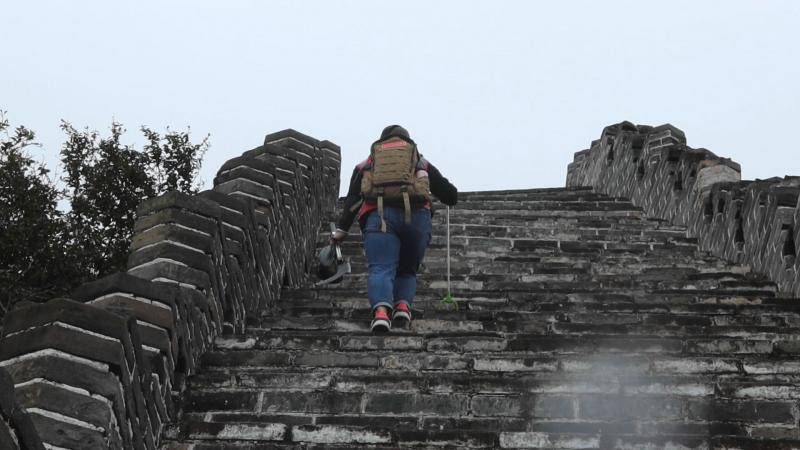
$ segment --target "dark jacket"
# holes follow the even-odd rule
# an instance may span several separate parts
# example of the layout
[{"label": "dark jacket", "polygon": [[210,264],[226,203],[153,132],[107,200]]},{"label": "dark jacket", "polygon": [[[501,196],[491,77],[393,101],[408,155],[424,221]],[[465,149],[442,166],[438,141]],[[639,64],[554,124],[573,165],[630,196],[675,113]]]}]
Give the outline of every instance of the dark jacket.
[{"label": "dark jacket", "polygon": [[[343,209],[337,224],[337,228],[344,231],[348,231],[357,216],[360,220],[365,215],[364,213],[374,209],[368,204],[362,204],[357,206],[362,200],[361,192],[362,170],[363,164],[359,164],[353,171],[351,178],[347,195],[344,201]],[[428,173],[431,193],[444,204],[451,206],[457,204],[458,194],[457,188],[448,181],[433,164],[428,163]],[[419,204],[415,207],[430,207],[433,214],[432,205],[427,205]]]}]

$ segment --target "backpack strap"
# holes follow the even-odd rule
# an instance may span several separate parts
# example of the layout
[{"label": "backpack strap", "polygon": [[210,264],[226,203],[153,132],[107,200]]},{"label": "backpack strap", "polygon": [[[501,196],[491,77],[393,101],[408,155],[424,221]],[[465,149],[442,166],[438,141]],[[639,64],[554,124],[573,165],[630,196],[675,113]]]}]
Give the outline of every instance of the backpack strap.
[{"label": "backpack strap", "polygon": [[357,165],[356,168],[359,172],[363,172],[366,169],[371,168],[372,162],[372,158],[368,157]]},{"label": "backpack strap", "polygon": [[349,210],[350,212],[354,212],[362,206],[363,202],[363,198],[361,199],[359,199],[356,203],[351,206]]},{"label": "backpack strap", "polygon": [[428,170],[430,163],[421,155],[419,155],[419,158],[416,166],[417,170]]},{"label": "backpack strap", "polygon": [[405,218],[405,223],[407,224],[411,222],[411,211],[410,198],[408,192],[404,189],[402,193],[404,205],[405,215],[404,220]]},{"label": "backpack strap", "polygon": [[387,231],[387,226],[386,222],[384,218],[384,203],[383,188],[379,188],[378,193],[377,201],[378,211],[381,222],[381,232],[386,233]]},{"label": "backpack strap", "polygon": [[[363,172],[371,167],[372,163],[371,157],[370,156],[356,165],[356,169],[358,172],[363,174]],[[362,206],[364,202],[363,195],[362,198],[357,201],[350,209],[350,212],[354,212]]]}]

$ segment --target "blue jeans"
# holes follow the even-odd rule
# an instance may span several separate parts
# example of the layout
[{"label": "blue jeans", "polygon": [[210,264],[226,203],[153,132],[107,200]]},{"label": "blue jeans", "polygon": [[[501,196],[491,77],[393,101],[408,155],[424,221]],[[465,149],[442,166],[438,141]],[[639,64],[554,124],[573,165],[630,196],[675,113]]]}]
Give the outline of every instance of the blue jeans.
[{"label": "blue jeans", "polygon": [[362,230],[364,247],[368,263],[368,296],[373,309],[383,305],[393,310],[395,304],[404,302],[411,306],[416,292],[416,273],[424,257],[425,251],[430,242],[432,226],[430,209],[420,209],[412,211],[411,222],[405,223],[404,209],[392,207],[384,207],[384,219],[387,224],[387,233],[381,232],[381,221],[378,211],[372,211],[367,216]]}]

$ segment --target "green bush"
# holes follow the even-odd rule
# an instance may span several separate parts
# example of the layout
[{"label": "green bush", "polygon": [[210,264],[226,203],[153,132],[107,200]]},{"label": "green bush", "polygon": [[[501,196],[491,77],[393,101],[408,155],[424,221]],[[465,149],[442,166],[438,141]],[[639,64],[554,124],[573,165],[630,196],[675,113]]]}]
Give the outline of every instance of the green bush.
[{"label": "green bush", "polygon": [[[121,138],[125,131],[120,123],[112,123],[109,136],[103,137],[95,131],[77,129],[63,121],[61,127],[66,134],[66,140],[60,152],[64,184],[62,189],[52,178],[48,169],[31,158],[27,148],[36,145],[34,132],[20,126],[12,130],[4,114],[0,118],[0,317],[18,301],[44,301],[52,297],[66,294],[77,285],[104,275],[125,269],[137,205],[142,201],[172,190],[194,193],[200,188],[197,179],[203,156],[209,145],[207,136],[197,143],[191,142],[189,130],[177,133],[168,129],[163,134],[141,126],[146,142],[140,150],[122,143]],[[60,211],[57,206],[62,199],[71,206],[68,211]]]}]

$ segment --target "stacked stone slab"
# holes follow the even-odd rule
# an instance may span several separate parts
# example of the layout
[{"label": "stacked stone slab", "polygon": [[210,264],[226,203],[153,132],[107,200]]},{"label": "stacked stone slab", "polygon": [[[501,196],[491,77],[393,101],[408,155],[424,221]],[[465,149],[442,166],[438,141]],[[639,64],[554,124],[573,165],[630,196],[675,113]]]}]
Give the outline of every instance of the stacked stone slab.
[{"label": "stacked stone slab", "polygon": [[682,131],[668,124],[654,127],[623,122],[605,128],[600,138],[592,143],[589,149],[578,152],[568,169],[567,186],[589,186],[601,192],[630,199],[648,214],[688,228],[692,236],[698,237],[701,248],[734,262],[750,265],[755,271],[766,274],[777,283],[781,291],[800,295],[800,261],[797,257],[797,245],[800,240],[800,177],[790,177],[751,181],[740,181],[740,165],[704,149],[694,149],[686,145],[686,137]]},{"label": "stacked stone slab", "polygon": [[27,412],[15,397],[14,383],[6,371],[0,368],[0,448],[11,450],[26,449],[45,450],[37,431]]},{"label": "stacked stone slab", "polygon": [[176,401],[184,390],[186,377],[196,372],[198,362],[221,332],[241,332],[248,321],[275,306],[283,286],[302,284],[313,254],[319,224],[334,208],[339,186],[339,149],[334,144],[288,130],[267,136],[264,144],[226,163],[218,172],[214,188],[194,196],[173,192],[145,202],[138,209],[127,272],[115,274],[80,287],[67,299],[54,299],[44,304],[22,306],[6,315],[0,345],[0,393],[1,406],[0,447],[41,448],[97,449],[101,448],[158,449],[163,426],[177,417]]},{"label": "stacked stone slab", "polygon": [[[412,328],[375,336],[369,332],[370,311],[365,292],[366,267],[356,226],[344,246],[354,270],[340,285],[285,288],[277,307],[243,333],[218,336],[214,349],[203,356],[201,369],[191,378],[179,425],[168,429],[167,450],[292,448],[382,448],[697,449],[766,449],[799,447],[798,410],[800,371],[800,303],[780,296],[774,282],[700,249],[697,240],[687,236],[687,228],[647,216],[628,200],[581,188],[463,193],[452,215],[452,282],[457,308],[440,302],[446,289],[444,216],[441,211],[434,217],[434,234],[421,279]],[[327,234],[322,226],[318,243],[325,244]]]}]

